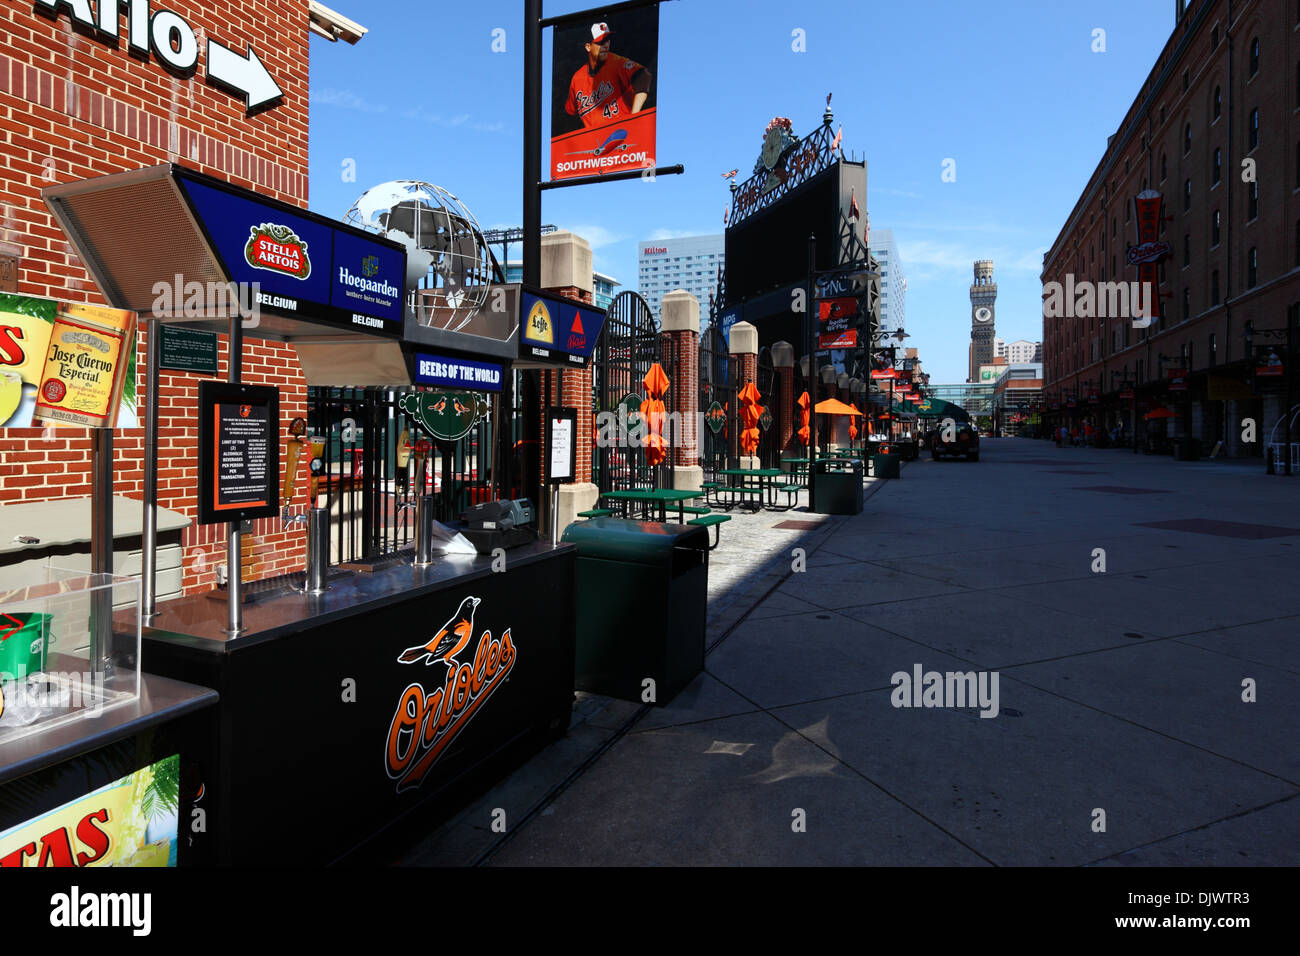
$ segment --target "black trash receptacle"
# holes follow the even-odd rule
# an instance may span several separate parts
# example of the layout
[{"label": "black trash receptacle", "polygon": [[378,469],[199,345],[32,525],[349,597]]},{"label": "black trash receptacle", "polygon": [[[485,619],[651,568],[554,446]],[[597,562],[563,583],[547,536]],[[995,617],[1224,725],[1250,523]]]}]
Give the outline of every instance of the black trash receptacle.
[{"label": "black trash receptacle", "polygon": [[853,515],[861,513],[863,506],[863,461],[859,459],[824,459],[814,462],[810,485],[809,511],[816,513]]},{"label": "black trash receptacle", "polygon": [[[575,682],[578,689],[626,700],[665,705],[703,669],[707,592],[708,531],[705,527],[601,517],[568,525],[561,540],[577,545],[577,630]],[[647,680],[653,680],[653,700],[649,698]]]},{"label": "black trash receptacle", "polygon": [[1198,439],[1192,438],[1178,438],[1174,440],[1174,454],[1175,460],[1184,461],[1197,461],[1200,457],[1200,444]]}]

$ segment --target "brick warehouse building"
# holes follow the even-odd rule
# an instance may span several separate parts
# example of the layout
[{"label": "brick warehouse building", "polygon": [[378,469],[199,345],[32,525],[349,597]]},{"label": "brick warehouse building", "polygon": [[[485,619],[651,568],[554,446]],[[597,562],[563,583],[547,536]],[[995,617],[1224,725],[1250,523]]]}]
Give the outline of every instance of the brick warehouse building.
[{"label": "brick warehouse building", "polygon": [[[141,0],[126,3],[6,0],[0,4],[0,250],[17,257],[16,294],[97,305],[104,301],[40,196],[43,187],[169,162],[178,163],[305,209],[308,201],[308,21],[320,12],[306,0],[174,0],[165,10]],[[0,502],[8,508],[90,495],[90,436],[85,428],[7,429],[0,433]],[[163,371],[160,375],[159,506],[193,519],[197,494],[195,419],[198,375]],[[306,382],[292,346],[245,336],[244,382],[279,387],[282,436],[291,418],[306,415]],[[277,102],[248,114],[244,96],[206,81],[211,40],[243,58],[251,48],[284,94]],[[278,519],[258,520],[242,542],[245,579],[263,578],[302,567],[305,535],[300,525],[284,532]],[[182,536],[183,587],[187,592],[211,587],[224,557],[224,526],[189,524]],[[143,427],[115,430],[115,494],[127,498],[142,498]],[[137,350],[138,404],[143,420],[146,328],[142,320]],[[195,68],[176,71],[165,61],[186,59],[188,39],[177,18],[193,32]],[[220,336],[220,381],[226,379],[226,336]],[[307,483],[300,480],[296,511],[305,509]],[[121,540],[115,566],[124,567]],[[93,28],[80,22],[96,16]],[[159,569],[170,566],[160,553]]]},{"label": "brick warehouse building", "polygon": [[[1044,301],[1044,399],[1053,423],[1076,423],[1089,416],[1103,429],[1121,423],[1131,436],[1135,418],[1140,442],[1164,427],[1162,422],[1143,423],[1142,412],[1163,405],[1176,412],[1169,435],[1200,439],[1206,446],[1222,439],[1230,456],[1259,456],[1286,403],[1286,377],[1255,376],[1248,346],[1284,345],[1286,323],[1296,324],[1300,289],[1300,122],[1300,4],[1291,0],[1179,0],[1175,28],[1044,261],[1042,283],[1066,283],[1138,282],[1140,269],[1126,260],[1129,248],[1140,243],[1135,198],[1147,189],[1160,193],[1163,201],[1158,239],[1170,247],[1168,255],[1149,269],[1159,288],[1161,317],[1147,329],[1136,328],[1127,316],[1051,317]],[[1254,418],[1259,433],[1254,443],[1242,443],[1242,420]],[[1186,389],[1171,387],[1170,370],[1187,369]]]}]

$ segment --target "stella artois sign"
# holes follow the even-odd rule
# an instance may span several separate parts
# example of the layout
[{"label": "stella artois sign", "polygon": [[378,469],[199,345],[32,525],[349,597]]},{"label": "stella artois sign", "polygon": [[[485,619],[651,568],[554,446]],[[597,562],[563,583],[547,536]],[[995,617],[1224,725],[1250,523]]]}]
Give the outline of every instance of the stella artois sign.
[{"label": "stella artois sign", "polygon": [[311,264],[306,245],[289,227],[271,223],[263,223],[250,229],[250,237],[245,247],[245,260],[250,266],[305,280],[311,275]]}]

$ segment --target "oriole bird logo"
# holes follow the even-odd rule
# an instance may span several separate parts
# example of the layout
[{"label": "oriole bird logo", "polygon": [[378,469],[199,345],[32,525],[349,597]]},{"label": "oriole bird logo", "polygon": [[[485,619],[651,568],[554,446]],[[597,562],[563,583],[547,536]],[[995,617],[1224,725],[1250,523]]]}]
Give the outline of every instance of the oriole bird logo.
[{"label": "oriole bird logo", "polygon": [[458,399],[453,399],[453,406],[456,413],[462,415],[471,410],[461,404]]},{"label": "oriole bird logo", "polygon": [[453,659],[466,645],[472,636],[474,611],[482,600],[476,597],[467,597],[461,603],[457,611],[437,632],[427,644],[410,647],[399,656],[398,661],[407,664],[415,663],[425,658],[426,667],[442,660],[450,670],[458,663]]},{"label": "oriole bird logo", "polygon": [[437,403],[432,406],[432,410],[436,413],[442,413],[446,407],[446,399],[442,398]]}]

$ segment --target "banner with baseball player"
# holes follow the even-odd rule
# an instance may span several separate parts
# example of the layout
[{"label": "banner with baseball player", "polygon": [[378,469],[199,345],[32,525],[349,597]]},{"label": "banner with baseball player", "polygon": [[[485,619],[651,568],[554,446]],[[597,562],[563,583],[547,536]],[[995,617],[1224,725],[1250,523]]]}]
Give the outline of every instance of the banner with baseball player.
[{"label": "banner with baseball player", "polygon": [[657,70],[658,36],[658,4],[644,8],[622,12],[607,20],[594,18],[554,28],[552,59],[551,174],[553,181],[656,167],[655,74]]}]

